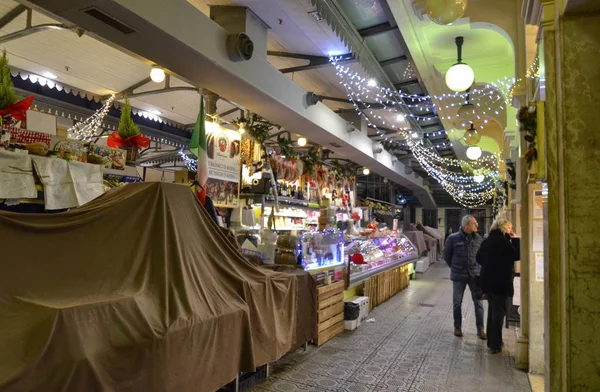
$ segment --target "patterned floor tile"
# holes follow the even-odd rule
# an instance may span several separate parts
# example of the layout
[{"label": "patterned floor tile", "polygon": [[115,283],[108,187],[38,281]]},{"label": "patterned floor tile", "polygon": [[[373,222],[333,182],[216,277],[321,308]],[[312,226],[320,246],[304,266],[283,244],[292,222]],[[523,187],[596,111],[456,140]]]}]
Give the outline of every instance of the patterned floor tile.
[{"label": "patterned floor tile", "polygon": [[472,300],[468,302],[469,295],[465,295],[463,306],[463,339],[453,336],[452,307],[452,283],[447,277],[450,272],[444,264],[436,263],[429,271],[410,283],[410,287],[373,311],[370,315],[376,322],[362,324],[358,330],[345,332],[321,347],[298,352],[287,356],[272,366],[272,377],[254,388],[253,391],[284,392],[306,391],[323,392],[438,392],[459,392],[500,391],[531,392],[526,373],[516,370],[514,356],[516,348],[516,339],[514,331],[504,330],[505,351],[500,355],[489,355],[485,342],[477,339]]}]

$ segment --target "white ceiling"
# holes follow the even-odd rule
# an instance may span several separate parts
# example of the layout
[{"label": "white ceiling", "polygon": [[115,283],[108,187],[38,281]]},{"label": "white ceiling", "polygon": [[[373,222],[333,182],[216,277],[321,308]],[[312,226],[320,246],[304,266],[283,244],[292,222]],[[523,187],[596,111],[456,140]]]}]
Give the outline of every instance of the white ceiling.
[{"label": "white ceiling", "polygon": [[[122,91],[144,79],[149,75],[152,65],[85,35],[81,37],[71,31],[45,31],[0,44],[0,49],[6,49],[9,55],[9,62],[12,67],[43,75],[46,71],[57,75],[59,82],[100,96]],[[205,14],[209,14],[209,5],[239,5],[248,6],[271,27],[268,43],[268,50],[323,56],[346,53],[345,47],[324,21],[316,22],[308,13],[314,9],[309,0],[188,0]],[[149,112],[160,111],[162,117],[183,124],[193,123],[199,110],[198,94],[192,91],[183,91],[131,99],[132,107]],[[345,93],[340,85],[333,66],[307,71],[292,73],[286,75],[304,89],[323,96],[345,97]],[[268,56],[269,61],[277,68],[284,68],[306,64],[303,60]],[[2,36],[25,28],[26,17],[24,13],[0,30]],[[14,0],[0,0],[0,14],[5,14],[19,4]],[[59,23],[47,16],[33,12],[33,24]],[[164,84],[149,83],[135,91],[140,92],[162,88]],[[217,112],[222,113],[235,107],[220,99]],[[323,101],[331,108],[350,108],[351,104]],[[173,77],[170,82],[172,86],[192,86]],[[236,112],[224,118],[230,121],[238,117],[240,113]],[[359,64],[351,64],[353,70],[361,72]]]}]

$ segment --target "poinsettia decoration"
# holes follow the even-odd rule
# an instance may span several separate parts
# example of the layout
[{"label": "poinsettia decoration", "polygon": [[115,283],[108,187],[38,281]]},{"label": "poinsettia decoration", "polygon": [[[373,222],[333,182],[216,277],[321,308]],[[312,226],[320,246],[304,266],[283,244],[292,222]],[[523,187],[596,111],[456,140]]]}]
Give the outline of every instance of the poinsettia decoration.
[{"label": "poinsettia decoration", "polygon": [[524,157],[528,165],[529,170],[531,168],[534,161],[538,159],[538,154],[536,146],[537,126],[537,115],[535,106],[530,106],[528,107],[522,107],[519,111],[517,117],[520,127],[520,131],[526,133],[524,137],[526,143],[526,147]]}]

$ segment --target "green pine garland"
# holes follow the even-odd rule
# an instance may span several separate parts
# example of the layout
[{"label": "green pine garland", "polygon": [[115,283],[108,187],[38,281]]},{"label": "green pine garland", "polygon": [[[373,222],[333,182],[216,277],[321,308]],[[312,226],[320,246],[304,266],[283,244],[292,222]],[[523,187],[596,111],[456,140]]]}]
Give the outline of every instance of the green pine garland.
[{"label": "green pine garland", "polygon": [[8,67],[8,62],[6,50],[3,50],[2,58],[1,56],[0,61],[0,109],[5,109],[8,105],[16,103],[18,100],[18,98],[14,91],[14,85],[11,79],[11,75],[9,65]]},{"label": "green pine garland", "polygon": [[125,98],[125,103],[122,109],[119,124],[118,132],[122,139],[126,139],[130,137],[138,135],[141,133],[139,128],[134,122],[131,113],[131,108],[129,100],[126,96]]}]

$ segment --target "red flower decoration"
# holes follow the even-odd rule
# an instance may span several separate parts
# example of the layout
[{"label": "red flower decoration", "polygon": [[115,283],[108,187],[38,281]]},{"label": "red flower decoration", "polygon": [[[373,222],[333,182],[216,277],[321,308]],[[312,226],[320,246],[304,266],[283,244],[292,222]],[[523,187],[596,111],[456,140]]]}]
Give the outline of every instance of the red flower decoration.
[{"label": "red flower decoration", "polygon": [[128,147],[147,148],[150,143],[150,138],[145,137],[140,134],[129,137],[124,139],[120,136],[118,132],[114,132],[107,138],[107,145],[110,147],[119,148],[124,147]]},{"label": "red flower decoration", "polygon": [[4,109],[0,109],[0,116],[4,116],[8,114],[13,118],[18,121],[22,121],[26,119],[26,112],[30,107],[33,101],[34,96],[32,95],[14,104],[10,104]]}]

